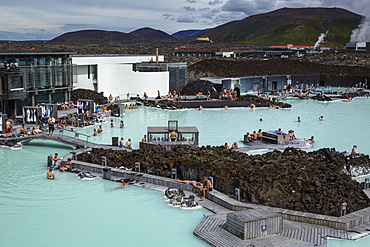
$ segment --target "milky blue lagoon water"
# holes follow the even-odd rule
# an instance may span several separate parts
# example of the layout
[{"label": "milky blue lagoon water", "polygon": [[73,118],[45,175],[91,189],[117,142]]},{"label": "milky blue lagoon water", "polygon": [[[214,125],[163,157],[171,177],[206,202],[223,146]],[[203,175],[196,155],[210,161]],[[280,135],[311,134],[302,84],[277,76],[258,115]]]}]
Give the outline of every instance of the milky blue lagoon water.
[{"label": "milky blue lagoon water", "polygon": [[[55,171],[56,177],[55,181],[45,179],[46,169],[46,156],[53,152],[57,152],[62,155],[67,154],[70,150],[64,148],[60,145],[48,145],[47,147],[33,146],[26,146],[21,150],[0,149],[1,160],[0,169],[0,246],[8,247],[27,246],[47,247],[84,246],[186,246],[208,246],[191,234],[202,219],[204,214],[208,215],[210,212],[204,209],[194,210],[186,210],[167,206],[163,193],[133,186],[117,190],[112,190],[122,184],[101,179],[91,180],[79,180],[75,174]],[[44,145],[39,140],[38,145]]]},{"label": "milky blue lagoon water", "polygon": [[[260,108],[256,109],[240,108],[230,108],[230,110],[216,109],[206,109],[202,111],[190,110],[181,110],[175,111],[141,107],[127,110],[122,118],[113,118],[116,127],[110,128],[109,120],[103,125],[104,133],[97,136],[93,136],[88,140],[100,143],[111,144],[111,136],[124,137],[125,141],[130,137],[133,142],[133,148],[139,148],[139,142],[147,130],[147,126],[167,126],[167,120],[179,120],[179,126],[195,126],[200,130],[199,139],[200,145],[222,145],[226,142],[230,144],[236,141],[242,140],[245,133],[260,130],[274,130],[281,127],[283,131],[294,130],[297,138],[307,139],[314,135],[316,141],[313,148],[317,149],[327,147],[334,147],[340,151],[350,150],[355,143],[358,147],[359,152],[370,154],[370,146],[366,144],[369,137],[367,129],[370,124],[370,99],[358,98],[351,102],[340,102],[326,103],[304,100],[285,100],[294,106],[290,109],[278,109]],[[75,128],[77,131],[91,135],[95,127]],[[125,128],[118,128],[120,120],[124,120]],[[296,122],[297,117],[301,117],[302,122]],[[319,121],[320,116],[324,116],[324,121]]]},{"label": "milky blue lagoon water", "polygon": [[[53,182],[45,179],[47,155],[57,152],[61,155],[68,154],[71,150],[68,146],[46,141],[32,141],[30,145],[24,145],[22,150],[0,149],[0,246],[172,246],[207,246],[191,234],[204,215],[210,213],[205,210],[184,210],[167,206],[162,193],[132,186],[128,188],[111,191],[120,184],[102,180],[82,181],[77,179],[75,174],[55,172],[57,177]],[[298,138],[309,138],[313,135],[316,140],[313,148],[334,147],[340,151],[350,150],[355,143],[358,147],[359,152],[370,154],[368,127],[370,123],[369,111],[370,99],[359,98],[351,102],[324,103],[304,100],[286,100],[293,105],[293,109],[261,109],[233,108],[227,111],[222,109],[206,109],[202,111],[188,110],[171,111],[152,108],[143,108],[128,110],[122,118],[113,118],[116,128],[109,128],[109,121],[103,125],[104,133],[88,139],[93,142],[110,144],[112,136],[132,138],[134,148],[138,148],[138,143],[146,132],[147,126],[167,126],[167,120],[178,120],[180,126],[197,126],[200,133],[200,145],[219,145],[241,140],[246,132],[260,129],[269,130],[281,128],[285,131],[293,129]],[[329,247],[350,246],[342,240],[329,240]],[[353,247],[370,245],[370,239],[365,239],[351,243]],[[93,127],[75,129],[80,132],[92,135]],[[125,129],[118,128],[121,119],[125,122]],[[298,115],[302,119],[301,123],[296,122]],[[319,116],[324,116],[324,121],[319,121]]]}]

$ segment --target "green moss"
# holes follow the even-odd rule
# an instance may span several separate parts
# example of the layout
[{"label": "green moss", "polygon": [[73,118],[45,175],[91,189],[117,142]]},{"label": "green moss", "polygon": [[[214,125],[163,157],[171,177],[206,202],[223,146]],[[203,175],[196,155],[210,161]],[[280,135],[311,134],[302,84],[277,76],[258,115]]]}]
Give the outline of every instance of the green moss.
[{"label": "green moss", "polygon": [[189,158],[182,158],[181,161],[183,163],[191,163],[194,161],[192,159],[188,157]]},{"label": "green moss", "polygon": [[209,153],[209,156],[215,160],[221,160],[221,157],[218,155],[214,153]]},{"label": "green moss", "polygon": [[199,161],[205,161],[205,158],[202,156],[195,156],[196,160]]}]

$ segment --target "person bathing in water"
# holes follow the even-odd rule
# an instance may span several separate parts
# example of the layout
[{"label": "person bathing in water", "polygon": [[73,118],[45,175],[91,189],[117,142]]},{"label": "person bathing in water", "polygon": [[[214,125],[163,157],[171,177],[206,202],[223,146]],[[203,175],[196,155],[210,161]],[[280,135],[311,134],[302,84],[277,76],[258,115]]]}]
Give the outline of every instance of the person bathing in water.
[{"label": "person bathing in water", "polygon": [[54,176],[53,168],[51,167],[49,167],[49,171],[47,172],[46,177],[48,179],[55,179],[55,174]]},{"label": "person bathing in water", "polygon": [[127,184],[125,179],[122,179],[122,183],[121,187],[117,187],[111,190],[115,190],[124,188],[128,187],[128,184]]}]

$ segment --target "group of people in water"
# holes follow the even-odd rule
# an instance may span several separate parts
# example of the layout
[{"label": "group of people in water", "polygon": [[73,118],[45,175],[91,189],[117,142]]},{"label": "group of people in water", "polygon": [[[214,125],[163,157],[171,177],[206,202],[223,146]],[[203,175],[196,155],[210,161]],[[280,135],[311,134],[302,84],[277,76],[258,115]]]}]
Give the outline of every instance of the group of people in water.
[{"label": "group of people in water", "polygon": [[132,149],[132,142],[130,138],[127,140],[125,144],[124,143],[124,139],[122,136],[119,142],[119,147],[121,148],[125,147],[131,149]]},{"label": "group of people in water", "polygon": [[253,133],[248,132],[246,133],[247,137],[245,141],[246,142],[250,142],[255,140],[262,139],[263,133],[262,135],[262,130],[260,129],[256,132],[257,131],[253,131]]},{"label": "group of people in water", "polygon": [[68,158],[64,166],[61,164],[61,160],[57,153],[55,153],[53,157],[51,154],[48,158],[49,162],[48,171],[46,174],[46,178],[49,179],[55,179],[55,175],[53,171],[54,170],[58,170],[62,172],[71,171],[72,171],[72,159],[70,158]]},{"label": "group of people in water", "polygon": [[125,104],[124,109],[136,109],[139,107],[135,104]]},{"label": "group of people in water", "polygon": [[229,146],[227,142],[225,142],[224,147],[224,148],[229,149],[238,149],[239,147],[237,142],[235,142],[230,146],[232,147]]}]

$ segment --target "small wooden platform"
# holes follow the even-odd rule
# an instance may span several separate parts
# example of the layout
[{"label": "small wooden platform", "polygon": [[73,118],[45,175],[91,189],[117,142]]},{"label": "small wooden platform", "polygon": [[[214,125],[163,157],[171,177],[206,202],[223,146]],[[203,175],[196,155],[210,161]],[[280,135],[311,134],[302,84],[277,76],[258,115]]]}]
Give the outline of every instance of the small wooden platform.
[{"label": "small wooden platform", "polygon": [[194,234],[211,245],[220,247],[227,246],[282,246],[286,247],[291,246],[327,246],[327,237],[331,237],[347,239],[352,239],[351,235],[347,232],[326,227],[285,220],[283,222],[283,233],[246,240],[243,240],[237,237],[226,230],[226,219],[225,215],[220,215],[216,215],[206,216],[194,231]]},{"label": "small wooden platform", "polygon": [[241,147],[234,150],[241,152],[248,152],[257,151],[272,150],[276,149],[279,150],[283,150],[289,147],[292,147],[298,149],[305,149],[312,148],[312,144],[303,140],[297,139],[298,140],[293,140],[291,141],[287,144],[279,144],[267,143],[260,140],[255,140],[247,144],[246,145],[245,147]]}]

